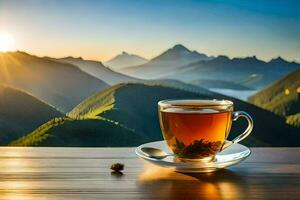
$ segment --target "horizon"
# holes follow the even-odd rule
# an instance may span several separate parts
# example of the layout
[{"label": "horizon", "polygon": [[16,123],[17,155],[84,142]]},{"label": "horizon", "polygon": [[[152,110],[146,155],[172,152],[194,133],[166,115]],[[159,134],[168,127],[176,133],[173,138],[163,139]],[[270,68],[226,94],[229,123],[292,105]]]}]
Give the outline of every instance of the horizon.
[{"label": "horizon", "polygon": [[0,32],[8,33],[13,36],[15,43],[13,50],[21,50],[38,56],[63,57],[70,56],[105,62],[124,51],[130,54],[135,54],[145,58],[150,59],[177,43],[182,44],[188,48],[210,56],[226,55],[230,58],[237,57],[250,57],[255,55],[258,59],[266,61],[279,56],[289,61],[300,62],[300,47],[299,43],[300,27],[300,14],[296,11],[300,6],[299,2],[293,1],[245,1],[241,2],[236,0],[226,1],[160,1],[90,1],[86,2],[80,1],[34,1],[30,0],[22,1],[14,1],[0,0]]},{"label": "horizon", "polygon": [[[108,61],[113,59],[117,56],[123,54],[123,52],[124,52],[130,55],[134,55],[139,56],[148,60],[147,63],[156,57],[160,56],[163,53],[172,48],[176,45],[181,45],[191,51],[195,51],[197,50],[190,49],[184,45],[182,44],[177,43],[175,44],[169,48],[168,48],[154,56],[155,57],[147,58],[146,58],[141,55],[137,54],[130,53],[132,52],[123,51],[118,54],[115,55],[106,61],[97,59],[92,59],[86,58],[82,56],[76,56],[70,55],[62,57],[55,57],[47,55],[38,55],[31,52],[26,51],[17,49],[16,50],[3,52],[0,51],[0,55],[2,53],[14,53],[19,52],[28,54],[32,56],[36,56],[40,58],[48,58],[46,57],[57,59],[65,58],[70,57],[74,58],[79,59],[94,61],[100,62],[103,64]],[[279,56],[271,58],[267,60],[264,60],[260,58],[255,55],[249,56],[243,56],[231,57],[227,55],[220,54],[213,57],[216,58],[220,56],[224,56],[230,58],[228,59],[233,59],[238,58],[242,59],[255,57],[258,60],[266,62],[266,63],[276,59],[280,58],[288,62],[294,62],[298,64],[300,63],[299,61],[295,60],[290,60],[286,58],[279,55]],[[204,52],[200,52],[196,51],[199,53],[206,54],[204,55],[211,56]]]}]

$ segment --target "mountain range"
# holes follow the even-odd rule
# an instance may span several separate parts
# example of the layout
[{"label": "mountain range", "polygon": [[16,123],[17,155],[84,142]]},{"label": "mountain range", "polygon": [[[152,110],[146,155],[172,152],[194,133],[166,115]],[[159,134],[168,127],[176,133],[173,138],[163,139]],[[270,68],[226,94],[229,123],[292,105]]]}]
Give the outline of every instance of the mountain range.
[{"label": "mountain range", "polygon": [[186,65],[179,68],[172,74],[167,76],[167,78],[176,79],[187,82],[200,80],[203,79],[219,80],[233,82],[233,83],[242,85],[256,89],[260,89],[270,84],[279,79],[290,72],[300,67],[299,63],[285,61],[280,57],[267,62],[260,60],[255,57],[235,58],[231,59],[225,56],[219,56],[214,59],[207,61],[202,61]]},{"label": "mountain range", "polygon": [[226,56],[208,57],[207,55],[192,51],[181,45],[175,45],[174,47],[169,49],[158,56],[152,59],[148,62],[142,65],[129,67],[119,70],[121,72],[133,76],[145,79],[174,79],[208,88],[223,88],[227,89],[246,88],[254,90],[259,90],[279,79],[290,72],[300,67],[299,63],[287,61],[280,57],[271,60],[267,62],[257,59],[255,56],[242,58],[230,58]]},{"label": "mountain range", "polygon": [[132,66],[140,65],[144,64],[149,61],[148,60],[140,56],[132,54],[128,54],[127,52],[122,52],[122,54],[120,54],[114,57],[108,61],[104,63],[105,65],[115,70],[118,70]]},{"label": "mountain range", "polygon": [[175,71],[179,67],[193,62],[210,60],[213,57],[208,57],[207,55],[198,53],[197,51],[191,51],[182,45],[178,44],[167,50],[161,54],[155,57],[148,62],[142,65],[128,67],[120,70],[120,72],[133,76],[145,79],[151,79],[162,78],[171,73]]},{"label": "mountain range", "polygon": [[107,83],[84,72],[77,67],[71,64],[54,61],[50,59],[33,56],[23,52],[16,52],[0,53],[0,83],[21,89],[63,112],[67,112],[87,97],[94,93],[109,86]]},{"label": "mountain range", "polygon": [[[144,142],[162,139],[157,118],[157,101],[169,98],[188,98],[225,99],[232,100],[235,104],[235,110],[246,110],[254,119],[255,127],[252,135],[242,143],[251,146],[299,146],[300,111],[299,106],[299,63],[289,62],[279,57],[268,62],[262,61],[255,57],[237,58],[229,58],[225,56],[210,57],[200,53],[192,51],[181,45],[176,45],[144,64],[123,68],[119,70],[109,68],[100,62],[71,57],[60,58],[38,57],[20,51],[16,52],[0,53],[0,144],[4,145],[29,146],[135,146]],[[211,91],[213,88],[221,88],[241,91],[265,89],[250,98],[250,103]],[[241,132],[246,123],[242,120],[234,123],[232,130],[233,136]],[[120,73],[129,70],[131,75]]]}]

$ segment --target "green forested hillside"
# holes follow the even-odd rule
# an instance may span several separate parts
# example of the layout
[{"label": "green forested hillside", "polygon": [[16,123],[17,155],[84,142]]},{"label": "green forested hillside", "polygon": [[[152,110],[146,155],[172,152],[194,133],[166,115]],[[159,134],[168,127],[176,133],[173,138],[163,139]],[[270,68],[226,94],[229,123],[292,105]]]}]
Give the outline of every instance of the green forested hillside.
[{"label": "green forested hillside", "polygon": [[300,111],[300,69],[299,69],[289,74],[282,79],[278,81],[259,92],[253,96],[249,98],[250,102],[258,106],[273,112],[283,117],[287,117],[287,122],[291,124],[300,126],[297,122],[300,121],[299,115]]},{"label": "green forested hillside", "polygon": [[113,105],[115,101],[114,96],[114,92],[119,88],[127,84],[117,84],[103,91],[91,96],[77,106],[73,109],[67,114],[68,116],[74,119],[97,119],[101,116],[97,116],[100,114],[98,113],[103,113],[104,111],[112,109],[114,105]]},{"label": "green forested hillside", "polygon": [[287,116],[287,118],[286,122],[291,125],[299,128],[300,130],[300,113],[298,113],[296,114]]},{"label": "green forested hillside", "polygon": [[[69,118],[64,123],[53,126],[42,131],[38,130],[22,139],[12,143],[12,145],[60,146],[64,145],[71,146],[118,146],[135,145],[140,144],[146,141],[153,141],[162,139],[158,121],[157,102],[162,99],[183,98],[205,98],[210,99],[215,98],[232,100],[235,104],[235,110],[243,110],[248,112],[254,119],[254,130],[251,136],[241,143],[251,146],[300,146],[300,135],[296,133],[300,130],[286,124],[284,119],[270,112],[257,107],[245,102],[221,95],[196,93],[164,86],[155,85],[137,84],[130,84],[118,84],[104,91],[98,93],[88,98],[73,109],[68,115]],[[241,120],[233,124],[231,137],[233,137],[245,129],[245,122]],[[86,137],[86,133],[96,140],[94,143]]]},{"label": "green forested hillside", "polygon": [[[249,98],[249,101],[254,104],[261,107],[271,111],[279,115],[284,116],[295,114],[300,112],[300,101],[299,97],[300,91],[300,69],[299,69],[289,74],[282,79],[262,90],[253,96]],[[298,88],[298,93],[297,91]]]},{"label": "green forested hillside", "polygon": [[[135,84],[126,84],[115,91],[114,97],[115,101],[113,109],[108,110],[99,115],[100,116],[117,121],[126,126],[146,135],[154,140],[162,139],[157,118],[157,103],[159,100],[173,98],[206,98],[210,99],[214,98],[223,99],[229,99],[235,101],[236,110],[244,110],[248,112],[253,116],[255,123],[254,131],[251,140],[245,141],[248,145],[255,146],[267,145],[281,145],[278,141],[274,139],[274,135],[278,135],[278,137],[283,137],[279,135],[284,134],[286,130],[291,130],[291,135],[290,139],[294,137],[300,139],[300,136],[295,134],[297,130],[291,128],[286,125],[284,121],[273,114],[241,101],[221,95],[212,95],[188,92],[167,87],[157,86],[150,86]],[[241,132],[243,125],[241,122],[234,125],[232,132],[237,133]],[[300,144],[300,142],[291,142],[290,144],[296,144]],[[276,121],[276,125],[272,124]],[[286,145],[289,143],[283,144]]]},{"label": "green forested hillside", "polygon": [[10,141],[30,132],[53,117],[59,117],[63,115],[55,109],[47,104],[37,99],[29,94],[17,89],[9,87],[4,85],[0,85],[0,144],[2,145],[6,144]]},{"label": "green forested hillside", "polygon": [[37,129],[31,133],[10,143],[9,145],[14,146],[50,146],[77,147],[95,147],[99,146],[103,147],[122,146],[135,146],[147,140],[143,135],[138,134],[131,130],[123,126],[108,120],[100,119],[102,120],[76,120],[68,118],[56,118],[41,126]]}]

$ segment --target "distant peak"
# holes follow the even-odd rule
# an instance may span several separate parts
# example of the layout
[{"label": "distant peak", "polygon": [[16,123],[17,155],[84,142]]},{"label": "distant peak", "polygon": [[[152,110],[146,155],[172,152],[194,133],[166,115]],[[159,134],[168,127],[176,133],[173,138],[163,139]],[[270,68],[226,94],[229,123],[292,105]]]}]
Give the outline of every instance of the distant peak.
[{"label": "distant peak", "polygon": [[281,57],[279,56],[275,59],[273,60],[282,61],[286,61]]},{"label": "distant peak", "polygon": [[74,59],[74,57],[70,56],[66,56],[68,57],[64,57],[61,59]]},{"label": "distant peak", "polygon": [[289,62],[287,61],[281,57],[279,55],[278,57],[270,60],[270,62],[271,62],[275,63],[274,62],[278,63],[282,63]]},{"label": "distant peak", "polygon": [[121,53],[120,53],[104,63],[106,64],[104,65],[108,66],[113,69],[120,69],[128,67],[140,65],[144,64],[149,61],[148,60],[142,57],[135,54],[131,54],[124,51]]},{"label": "distant peak", "polygon": [[256,55],[247,57],[245,58],[249,60],[253,60],[257,61],[258,60],[256,56],[254,56]]},{"label": "distant peak", "polygon": [[216,56],[215,60],[223,61],[227,61],[230,60],[229,57],[228,57],[224,55],[221,55],[217,57]]},{"label": "distant peak", "polygon": [[30,55],[30,54],[24,51],[17,50],[16,52],[6,52],[9,53],[17,53],[25,55]]},{"label": "distant peak", "polygon": [[78,59],[82,60],[84,58],[80,57],[66,56],[68,57],[61,58],[64,59]]},{"label": "distant peak", "polygon": [[172,49],[174,50],[185,51],[190,51],[190,50],[186,48],[186,47],[180,44],[176,44]]}]

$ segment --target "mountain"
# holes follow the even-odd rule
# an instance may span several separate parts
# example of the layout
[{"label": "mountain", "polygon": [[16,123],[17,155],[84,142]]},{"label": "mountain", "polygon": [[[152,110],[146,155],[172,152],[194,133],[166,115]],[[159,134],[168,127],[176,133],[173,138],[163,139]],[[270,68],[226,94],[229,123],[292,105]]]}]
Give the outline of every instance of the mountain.
[{"label": "mountain", "polygon": [[182,45],[178,44],[164,52],[158,56],[152,59],[148,62],[142,65],[134,66],[126,68],[120,70],[120,72],[133,76],[146,79],[160,78],[169,74],[175,70],[180,66],[199,61],[204,61],[213,59],[204,54],[201,54],[196,51],[191,51]]},{"label": "mountain", "polygon": [[71,64],[76,66],[82,70],[90,75],[102,80],[111,85],[119,83],[132,81],[136,80],[136,79],[114,71],[104,66],[101,62],[89,60],[85,60],[81,58],[67,57],[66,58],[56,59],[59,61]]},{"label": "mountain", "polygon": [[163,62],[161,61],[170,62],[174,62],[174,60],[181,63],[180,65],[189,63],[202,60],[208,60],[210,59],[207,55],[198,53],[197,51],[191,51],[184,46],[180,44],[178,44],[164,52],[160,55],[152,59],[152,61],[156,61]]},{"label": "mountain", "polygon": [[279,56],[280,57],[275,58],[270,60],[269,63],[275,65],[279,65],[283,67],[286,66],[284,67],[289,67],[291,63],[292,64],[296,64],[300,65],[298,63],[294,62],[289,62],[284,59],[283,58]]},{"label": "mountain", "polygon": [[66,112],[71,109],[85,98],[98,91],[108,87],[108,84],[84,72],[77,67],[73,65],[65,63],[53,61],[53,60],[30,55],[26,53],[17,51],[19,52],[0,53],[0,82],[23,90],[31,94],[61,111]]},{"label": "mountain", "polygon": [[4,85],[0,85],[0,145],[6,144],[11,140],[15,139],[21,136],[26,134],[35,129],[41,124],[42,124],[54,117],[59,117],[64,115],[52,107],[23,91]]},{"label": "mountain", "polygon": [[55,118],[44,124],[37,129],[31,133],[14,141],[13,141],[8,145],[13,146],[33,146],[76,147],[115,147],[113,146],[121,147],[136,146],[142,142],[146,141],[145,137],[125,127],[113,122],[104,119],[98,120],[75,120],[68,118]]},{"label": "mountain", "polygon": [[144,64],[149,61],[148,60],[144,58],[137,55],[131,54],[126,53],[128,52],[122,52],[122,54],[120,54],[114,57],[108,61],[104,63],[105,65],[110,67],[111,68],[115,70],[119,70],[127,67],[140,65]]},{"label": "mountain", "polygon": [[288,74],[288,75],[283,78],[270,85],[253,96],[250,97],[249,100],[252,103],[258,106],[273,112],[281,116],[286,117],[289,123],[293,124],[300,121],[300,68]]},{"label": "mountain", "polygon": [[[68,115],[70,118],[79,119],[94,119],[103,118],[108,119],[123,125],[133,130],[137,133],[145,136],[149,141],[162,140],[157,115],[157,102],[162,99],[189,98],[228,99],[234,101],[235,105],[235,110],[243,110],[248,112],[254,119],[254,130],[251,136],[242,143],[251,146],[300,146],[300,140],[299,129],[290,126],[286,124],[284,119],[272,113],[242,101],[221,95],[200,94],[202,92],[191,92],[164,86],[140,84],[134,84],[119,84],[107,89],[88,98],[73,109]],[[232,131],[232,137],[236,134],[241,132],[245,125],[243,120],[235,122]]]},{"label": "mountain", "polygon": [[290,62],[286,61],[281,58],[274,59],[268,62],[261,61],[254,56],[253,57],[239,58],[235,58],[231,59],[225,56],[219,56],[216,58],[211,60],[205,61],[201,61],[183,66],[180,67],[173,71],[173,74],[170,74],[164,78],[177,79],[186,82],[192,82],[200,79],[226,81],[233,82],[233,83],[256,89],[260,89],[273,82],[281,78],[288,73],[300,67],[300,64],[294,62]]},{"label": "mountain", "polygon": [[[159,127],[157,108],[157,103],[159,100],[173,98],[213,98],[234,100],[235,104],[235,110],[245,110],[254,118],[254,132],[242,143],[251,146],[299,146],[300,137],[298,133],[299,129],[290,126],[285,124],[285,120],[268,111],[259,108],[250,104],[231,98],[222,95],[212,96],[205,94],[195,93],[159,85],[131,84],[121,84],[115,85],[86,99],[72,110],[65,119],[54,119],[27,135],[11,143],[10,145],[25,146],[91,146],[125,146],[130,144],[134,146],[149,141],[161,140],[162,138]],[[245,121],[241,120],[234,123],[231,138],[245,128]]]}]

